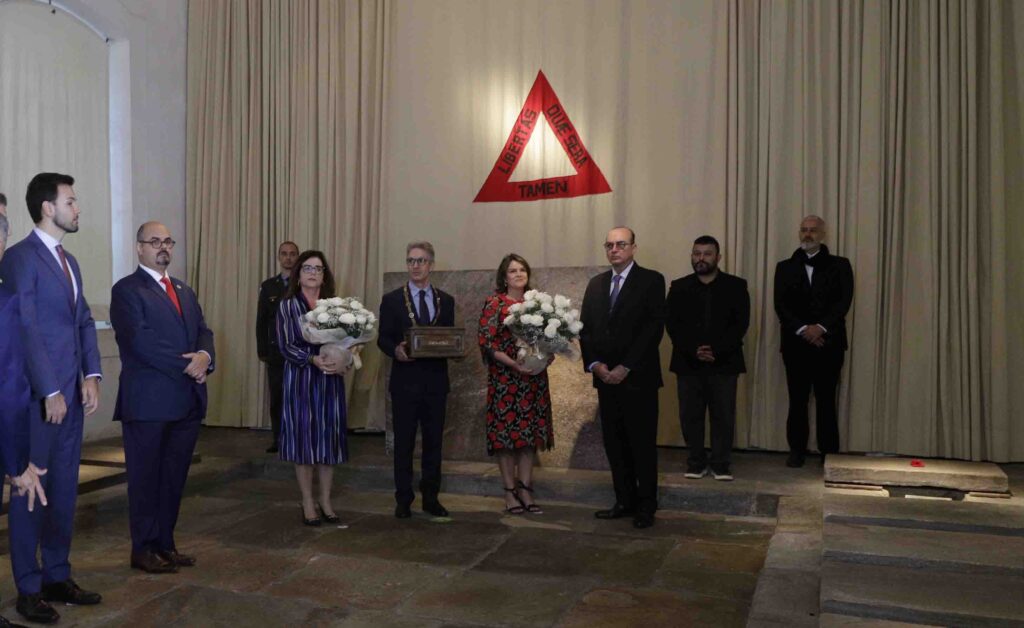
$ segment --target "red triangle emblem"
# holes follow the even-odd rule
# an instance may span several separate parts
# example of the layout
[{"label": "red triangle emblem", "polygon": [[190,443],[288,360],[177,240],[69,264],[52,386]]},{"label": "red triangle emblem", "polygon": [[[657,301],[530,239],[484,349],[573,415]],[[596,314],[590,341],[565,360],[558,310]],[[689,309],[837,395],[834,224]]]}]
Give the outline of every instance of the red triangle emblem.
[{"label": "red triangle emblem", "polygon": [[[612,191],[606,179],[584,146],[580,137],[542,71],[540,70],[523,107],[494,167],[473,202],[509,202],[532,201],[607,193]],[[511,182],[510,179],[541,115],[545,118],[549,126],[559,141],[577,174],[536,180]]]}]

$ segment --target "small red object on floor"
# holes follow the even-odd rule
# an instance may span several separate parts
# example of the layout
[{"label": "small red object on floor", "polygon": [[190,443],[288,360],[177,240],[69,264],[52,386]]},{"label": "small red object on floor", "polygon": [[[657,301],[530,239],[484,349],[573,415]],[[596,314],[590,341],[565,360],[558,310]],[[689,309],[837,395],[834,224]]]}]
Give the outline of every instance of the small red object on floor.
[{"label": "small red object on floor", "polygon": [[915,467],[924,467],[925,463],[921,460],[917,459],[912,459],[910,462],[910,466]]}]

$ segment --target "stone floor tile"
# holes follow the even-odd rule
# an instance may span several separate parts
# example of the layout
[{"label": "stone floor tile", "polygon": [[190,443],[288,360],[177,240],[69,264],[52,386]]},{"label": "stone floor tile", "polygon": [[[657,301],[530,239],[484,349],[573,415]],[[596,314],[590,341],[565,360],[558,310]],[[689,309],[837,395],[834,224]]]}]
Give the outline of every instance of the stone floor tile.
[{"label": "stone floor tile", "polygon": [[492,573],[473,571],[436,579],[427,587],[420,590],[400,607],[401,616],[415,616],[457,623],[514,626],[549,626],[554,624],[588,587],[587,582],[574,578],[553,578],[527,574]]},{"label": "stone floor tile", "polygon": [[603,588],[590,591],[564,616],[558,625],[562,628],[619,628],[625,626],[641,626],[645,628],[698,626],[741,627],[745,625],[747,608],[733,600],[697,595],[691,593],[650,589]]},{"label": "stone floor tile", "polygon": [[414,563],[381,560],[364,557],[340,557],[325,555],[316,555],[304,567],[265,587],[261,592],[271,596],[303,599],[324,607],[336,606],[369,610],[383,610],[393,608],[416,591],[446,574],[444,569]]},{"label": "stone floor tile", "polygon": [[231,591],[242,592],[257,591],[303,568],[313,556],[307,552],[294,552],[289,556],[273,553],[223,547],[213,547],[203,552],[196,554],[197,566],[189,568],[181,568],[179,572],[170,576],[184,583],[216,587]]},{"label": "stone floor tile", "polygon": [[641,539],[536,529],[519,529],[502,545],[479,564],[474,570],[482,571],[554,576],[596,578],[604,582],[642,585],[649,582],[654,572],[674,546],[672,539]]}]

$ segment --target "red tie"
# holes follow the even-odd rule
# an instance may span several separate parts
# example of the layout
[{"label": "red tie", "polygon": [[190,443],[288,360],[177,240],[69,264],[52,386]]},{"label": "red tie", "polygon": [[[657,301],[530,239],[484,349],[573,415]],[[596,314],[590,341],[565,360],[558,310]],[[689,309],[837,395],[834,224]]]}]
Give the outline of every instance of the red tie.
[{"label": "red tie", "polygon": [[72,301],[72,305],[74,305],[74,284],[71,273],[64,250],[60,244],[55,247],[60,259],[62,267],[71,289]]},{"label": "red tie", "polygon": [[182,316],[182,312],[179,300],[170,280],[166,277],[162,277],[160,281],[164,286],[167,294],[178,312],[179,316]]}]

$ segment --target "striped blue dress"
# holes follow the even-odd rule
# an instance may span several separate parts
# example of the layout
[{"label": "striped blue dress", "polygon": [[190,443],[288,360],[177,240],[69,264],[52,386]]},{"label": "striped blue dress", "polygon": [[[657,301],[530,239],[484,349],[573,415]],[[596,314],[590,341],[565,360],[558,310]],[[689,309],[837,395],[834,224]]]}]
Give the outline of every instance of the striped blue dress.
[{"label": "striped blue dress", "polygon": [[348,460],[346,429],[346,402],[343,376],[327,375],[309,363],[309,357],[319,353],[319,346],[306,342],[301,335],[300,320],[310,309],[301,295],[280,301],[276,322],[279,347],[285,359],[281,427],[279,454],[281,459],[299,464],[337,464]]}]

